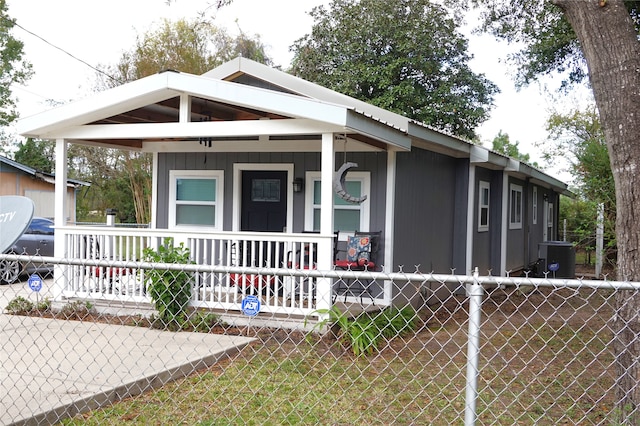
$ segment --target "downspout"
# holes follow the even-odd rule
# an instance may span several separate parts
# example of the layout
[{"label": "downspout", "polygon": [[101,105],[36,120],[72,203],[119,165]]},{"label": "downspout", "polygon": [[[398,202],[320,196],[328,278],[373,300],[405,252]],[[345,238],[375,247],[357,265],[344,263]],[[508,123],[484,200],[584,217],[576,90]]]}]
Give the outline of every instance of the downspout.
[{"label": "downspout", "polygon": [[472,270],[473,254],[474,232],[475,204],[475,191],[476,183],[475,174],[476,168],[474,164],[470,164],[469,167],[468,192],[467,219],[467,231],[466,256],[465,270],[463,275],[470,274]]},{"label": "downspout", "polygon": [[501,213],[502,217],[501,224],[500,249],[500,272],[499,276],[506,276],[507,252],[508,234],[510,217],[509,219],[509,176],[507,171],[503,171],[503,187],[501,205]]},{"label": "downspout", "polygon": [[[523,260],[525,269],[529,263],[530,253],[531,235],[531,231],[532,225],[530,221],[530,216],[532,215],[533,193],[531,182],[529,176],[525,180],[525,192],[526,196],[523,195],[524,200],[523,201],[524,204],[523,209],[523,228],[524,236],[523,240],[524,248],[523,252],[524,254]],[[531,203],[530,201],[529,194],[531,194]]]},{"label": "downspout", "polygon": [[153,152],[152,157],[152,192],[150,226],[151,229],[156,229],[157,225],[158,197],[158,152]]}]

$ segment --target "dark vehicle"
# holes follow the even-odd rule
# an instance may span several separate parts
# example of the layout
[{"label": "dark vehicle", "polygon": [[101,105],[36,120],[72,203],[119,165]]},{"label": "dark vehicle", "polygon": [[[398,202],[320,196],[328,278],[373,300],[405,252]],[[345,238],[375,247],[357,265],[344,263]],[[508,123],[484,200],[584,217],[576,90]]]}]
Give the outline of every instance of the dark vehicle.
[{"label": "dark vehicle", "polygon": [[54,222],[45,218],[34,217],[26,231],[22,235],[13,246],[8,249],[5,253],[33,256],[33,261],[22,262],[10,260],[0,260],[0,284],[10,284],[18,280],[21,275],[37,272],[42,273],[46,275],[51,273],[53,269],[53,265],[40,263],[37,258],[41,256],[50,257],[54,255]]}]

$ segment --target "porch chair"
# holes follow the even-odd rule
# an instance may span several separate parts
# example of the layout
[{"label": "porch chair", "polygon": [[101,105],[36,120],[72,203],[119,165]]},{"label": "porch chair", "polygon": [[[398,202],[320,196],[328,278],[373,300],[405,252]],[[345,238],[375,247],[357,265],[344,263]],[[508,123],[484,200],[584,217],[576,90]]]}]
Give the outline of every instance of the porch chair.
[{"label": "porch chair", "polygon": [[[376,271],[378,266],[376,263],[382,231],[366,232],[356,231],[353,236],[348,237],[344,258],[340,259],[336,258],[334,262],[334,268],[339,270],[356,271]],[[371,299],[373,304],[374,298],[370,291],[371,281],[364,281],[361,279],[343,279],[341,278],[335,291],[333,300],[334,304],[339,295],[344,294],[345,303],[349,294],[359,295],[361,305],[363,302],[363,296],[365,295]]]}]

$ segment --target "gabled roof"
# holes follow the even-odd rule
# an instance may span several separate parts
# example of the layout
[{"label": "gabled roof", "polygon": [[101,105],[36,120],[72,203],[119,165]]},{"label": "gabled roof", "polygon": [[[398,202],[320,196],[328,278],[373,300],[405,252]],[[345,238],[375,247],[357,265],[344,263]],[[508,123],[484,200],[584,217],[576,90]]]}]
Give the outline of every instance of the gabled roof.
[{"label": "gabled roof", "polygon": [[388,125],[351,107],[319,99],[226,81],[208,76],[198,76],[186,73],[164,72],[137,80],[95,95],[19,121],[18,132],[25,136],[53,139],[61,138],[82,141],[90,141],[130,148],[142,148],[142,142],[196,140],[201,137],[234,138],[256,138],[262,135],[276,136],[319,135],[323,133],[348,133],[361,142],[389,146],[399,149],[410,149],[410,141],[403,129]]},{"label": "gabled roof", "polygon": [[[0,156],[0,165],[4,165],[18,170],[37,179],[39,179],[51,184],[55,184],[55,174],[39,171],[23,164],[15,161],[3,156]],[[70,177],[67,181],[67,186],[77,187],[80,186],[90,186],[91,184],[87,182],[75,179],[70,179]],[[0,171],[2,168],[0,166]]]},{"label": "gabled roof", "polygon": [[525,164],[405,117],[339,93],[281,71],[244,58],[236,58],[200,76],[169,71],[143,78],[19,121],[18,132],[25,136],[46,139],[65,139],[73,142],[147,151],[200,151],[202,137],[216,142],[211,150],[226,151],[248,150],[257,151],[308,151],[319,150],[322,133],[343,134],[348,138],[350,150],[410,150],[413,145],[460,158],[468,158],[473,163],[504,170],[526,177],[532,177],[561,191],[566,191],[565,184]]},{"label": "gabled roof", "polygon": [[270,84],[265,87],[299,95],[325,102],[348,106],[353,109],[386,124],[407,131],[409,119],[401,115],[370,104],[327,88],[246,58],[238,57],[202,75],[204,76],[229,81],[243,81],[239,78],[243,75],[251,76],[256,80],[260,80]]}]

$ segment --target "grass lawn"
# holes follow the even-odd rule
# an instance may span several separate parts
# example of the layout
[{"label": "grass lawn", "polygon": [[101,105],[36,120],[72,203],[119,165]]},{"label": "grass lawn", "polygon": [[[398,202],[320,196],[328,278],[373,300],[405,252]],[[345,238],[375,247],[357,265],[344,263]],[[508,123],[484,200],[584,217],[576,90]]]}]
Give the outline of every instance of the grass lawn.
[{"label": "grass lawn", "polygon": [[[465,407],[466,343],[467,324],[464,300],[452,300],[436,310],[425,308],[421,311],[423,322],[415,333],[385,342],[379,353],[355,358],[333,338],[309,341],[298,332],[259,332],[260,339],[233,358],[151,392],[66,420],[63,424],[163,424],[213,425],[296,424],[342,425],[397,424],[451,425],[463,423]],[[607,320],[610,315],[609,303],[599,294],[580,295],[538,290],[529,294],[491,294],[484,305],[479,379],[478,424],[598,424],[612,417],[614,369]]]}]

